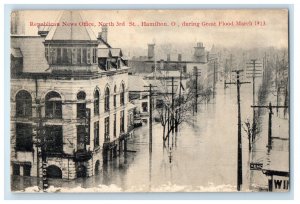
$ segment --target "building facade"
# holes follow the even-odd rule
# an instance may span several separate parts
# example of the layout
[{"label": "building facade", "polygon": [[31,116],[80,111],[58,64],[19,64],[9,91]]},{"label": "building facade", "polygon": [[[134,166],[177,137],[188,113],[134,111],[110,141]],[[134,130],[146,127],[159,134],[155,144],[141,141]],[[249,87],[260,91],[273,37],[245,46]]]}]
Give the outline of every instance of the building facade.
[{"label": "building facade", "polygon": [[[42,177],[42,155],[46,158],[47,177],[69,179],[92,176],[100,170],[103,163],[115,157],[124,149],[127,131],[128,77],[128,71],[127,62],[123,60],[121,50],[113,48],[107,43],[107,28],[96,38],[88,27],[79,26],[69,27],[58,26],[47,29],[39,29],[39,36],[11,35],[11,173],[14,175]],[[65,11],[60,14],[60,21],[78,22],[82,20],[80,13],[75,11]],[[109,54],[103,57],[102,53],[105,49]]]}]

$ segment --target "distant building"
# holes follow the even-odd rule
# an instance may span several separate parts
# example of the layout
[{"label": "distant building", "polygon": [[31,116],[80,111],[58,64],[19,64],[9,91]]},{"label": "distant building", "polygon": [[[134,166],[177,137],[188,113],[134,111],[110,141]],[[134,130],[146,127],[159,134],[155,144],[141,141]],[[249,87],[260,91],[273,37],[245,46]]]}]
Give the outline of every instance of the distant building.
[{"label": "distant building", "polygon": [[[92,176],[98,173],[101,167],[102,163],[116,156],[124,148],[128,125],[128,70],[127,63],[122,57],[122,51],[118,48],[112,48],[107,41],[107,28],[103,26],[101,35],[96,38],[88,26],[62,26],[39,29],[39,36],[29,36],[19,35],[17,30],[18,26],[15,26],[11,36],[11,171],[13,175],[30,176],[42,176],[42,167],[41,152],[47,157],[47,176],[53,178],[74,179],[80,177]],[[65,11],[60,14],[59,21],[82,22],[82,17],[78,11]]]},{"label": "distant building", "polygon": [[136,107],[136,113],[140,116],[142,120],[147,121],[148,121],[149,115],[149,110],[150,106],[149,101],[149,93],[144,91],[149,89],[148,88],[143,86],[148,86],[149,84],[144,80],[142,76],[130,75],[128,77],[128,83],[129,89],[128,87],[129,101],[132,102]]},{"label": "distant building", "polygon": [[221,75],[218,69],[219,68],[218,57],[215,50],[214,45],[212,48],[211,53],[207,52],[204,47],[202,42],[198,42],[194,48],[194,53],[190,56],[179,54],[176,55],[168,53],[165,53],[165,56],[155,56],[155,44],[148,44],[148,55],[146,56],[134,57],[128,61],[129,66],[131,67],[129,72],[133,74],[143,75],[149,81],[151,78],[151,76],[155,77],[154,73],[163,73],[162,75],[165,77],[173,72],[177,72],[177,76],[181,72],[183,73],[183,77],[188,77],[192,79],[194,75],[195,77],[196,69],[199,76],[198,81],[204,89],[213,88],[214,76],[216,82]]}]

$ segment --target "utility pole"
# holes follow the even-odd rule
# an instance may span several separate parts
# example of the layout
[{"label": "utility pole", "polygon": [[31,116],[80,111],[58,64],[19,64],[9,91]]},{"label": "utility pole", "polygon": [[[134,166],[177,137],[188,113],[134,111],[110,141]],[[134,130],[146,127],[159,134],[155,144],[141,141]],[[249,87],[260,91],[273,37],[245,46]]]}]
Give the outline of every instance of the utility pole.
[{"label": "utility pole", "polygon": [[156,86],[151,85],[153,84],[149,84],[149,86],[143,86],[145,87],[149,87],[149,91],[146,92],[149,92],[149,107],[150,105],[149,112],[149,151],[151,154],[152,150],[152,123],[153,113],[152,109],[153,107],[152,102],[153,92],[152,88],[154,87],[158,87]]},{"label": "utility pole", "polygon": [[174,133],[174,123],[175,125],[174,118],[175,120],[174,115],[174,105],[175,99],[174,95],[175,95],[174,89],[174,85],[176,85],[173,83],[178,81],[174,81],[174,77],[171,77],[171,85],[166,85],[168,86],[172,86],[171,91],[171,111],[172,109],[171,116],[171,121],[170,119],[171,124],[170,124],[172,128],[172,133]]},{"label": "utility pole", "polygon": [[216,76],[216,62],[214,58],[214,73],[213,86],[213,100],[215,97],[215,90]]},{"label": "utility pole", "polygon": [[174,77],[172,77],[172,119],[171,117],[172,121],[171,119],[172,123],[172,128],[173,126],[172,131],[172,135],[174,132]]},{"label": "utility pole", "polygon": [[272,106],[271,102],[270,101],[269,105],[261,106],[251,106],[251,108],[267,108],[269,109],[269,113],[268,130],[268,145],[267,143],[268,153],[272,148],[272,120],[273,110],[271,109],[276,108],[276,109],[281,108],[288,108],[288,106]]},{"label": "utility pole", "polygon": [[194,67],[194,72],[196,73],[194,73],[196,77],[195,86],[195,105],[194,109],[195,107],[195,109],[196,114],[198,110],[197,106],[198,108],[198,76],[201,76],[201,70],[199,73],[197,67]]},{"label": "utility pole", "polygon": [[40,99],[37,99],[36,97],[37,124],[36,131],[36,135],[37,155],[37,175],[38,179],[40,176],[39,169],[40,171],[39,157],[41,157],[42,161],[42,167],[41,165],[42,171],[42,188],[45,193],[48,188],[49,186],[48,187],[47,168],[47,159],[46,150],[47,146],[45,138],[45,134],[46,134],[45,128],[43,124],[42,114],[41,111],[41,107],[42,107]]},{"label": "utility pole", "polygon": [[240,100],[240,87],[242,84],[251,83],[249,82],[240,82],[240,78],[239,80],[240,75],[239,74],[244,70],[235,70],[231,72],[235,72],[237,76],[237,78],[236,82],[230,82],[225,84],[235,84],[237,87],[237,95],[238,113],[238,145],[237,150],[238,148],[237,155],[238,155],[237,160],[238,163],[237,168],[237,190],[239,191],[241,190],[242,180],[242,148],[241,129],[241,119]]},{"label": "utility pole", "polygon": [[[257,59],[251,59],[250,61],[252,62],[246,64],[250,65],[247,68],[248,73],[245,74],[248,74],[248,77],[246,78],[251,77],[252,79],[252,88],[253,90],[252,95],[253,103],[251,104],[255,105],[255,81],[256,77],[261,77],[261,70],[256,68],[260,68],[261,66],[261,64],[259,63],[257,63]],[[253,108],[253,113],[252,136],[252,143],[255,139],[256,121],[256,113],[254,109]]]}]

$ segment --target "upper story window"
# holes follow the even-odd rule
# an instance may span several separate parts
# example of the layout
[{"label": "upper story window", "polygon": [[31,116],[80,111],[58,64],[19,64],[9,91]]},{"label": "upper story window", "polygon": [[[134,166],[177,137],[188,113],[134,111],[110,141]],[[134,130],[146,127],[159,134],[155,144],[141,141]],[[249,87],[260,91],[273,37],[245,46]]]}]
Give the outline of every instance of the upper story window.
[{"label": "upper story window", "polygon": [[17,151],[31,151],[33,147],[32,134],[32,126],[31,124],[27,124],[17,123],[16,126],[16,146],[15,146]]},{"label": "upper story window", "polygon": [[47,94],[45,98],[45,116],[49,118],[62,118],[62,102],[60,94],[54,91],[52,91]]},{"label": "upper story window", "polygon": [[115,108],[116,108],[116,100],[117,92],[117,88],[115,84],[114,91],[114,99],[113,103]]},{"label": "upper story window", "polygon": [[16,96],[16,116],[21,117],[27,117],[32,116],[32,98],[29,92],[22,90],[23,91],[19,91]]},{"label": "upper story window", "polygon": [[99,92],[97,89],[94,94],[94,115],[99,115]]},{"label": "upper story window", "polygon": [[125,86],[123,83],[121,86],[120,100],[120,104],[123,105],[125,104]]},{"label": "upper story window", "polygon": [[81,91],[77,94],[77,101],[78,99],[77,106],[77,118],[84,118],[86,115],[86,103],[85,98],[86,100],[86,96],[85,92]]},{"label": "upper story window", "polygon": [[50,48],[46,47],[45,50],[45,56],[49,64],[56,65],[82,65],[97,64],[97,48],[85,47],[52,47]]},{"label": "upper story window", "polygon": [[110,100],[109,101],[110,95],[110,91],[108,87],[106,87],[105,92],[105,102],[104,100],[105,111],[108,111],[110,108],[110,104],[109,106]]}]

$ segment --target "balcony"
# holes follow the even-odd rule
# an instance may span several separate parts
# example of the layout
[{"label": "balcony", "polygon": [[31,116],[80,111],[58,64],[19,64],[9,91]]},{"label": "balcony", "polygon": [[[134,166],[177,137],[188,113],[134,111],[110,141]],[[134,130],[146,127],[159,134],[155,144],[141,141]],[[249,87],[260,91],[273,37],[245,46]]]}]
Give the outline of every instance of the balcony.
[{"label": "balcony", "polygon": [[91,151],[83,150],[79,150],[75,152],[74,153],[74,161],[86,161],[92,158],[92,153]]}]

